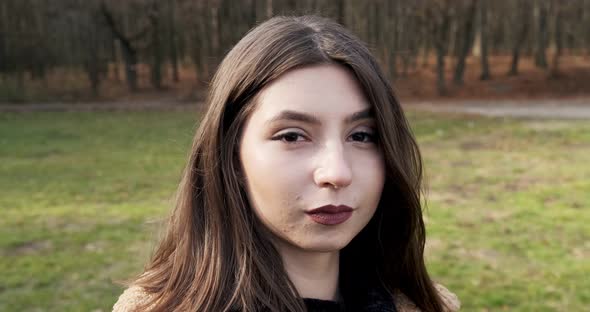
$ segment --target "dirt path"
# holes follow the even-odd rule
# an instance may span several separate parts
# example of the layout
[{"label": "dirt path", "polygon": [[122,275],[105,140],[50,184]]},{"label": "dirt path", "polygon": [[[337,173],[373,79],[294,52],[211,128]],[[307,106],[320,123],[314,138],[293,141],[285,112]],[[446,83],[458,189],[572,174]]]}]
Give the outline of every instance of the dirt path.
[{"label": "dirt path", "polygon": [[590,119],[590,98],[574,98],[570,99],[554,99],[532,100],[470,100],[464,101],[434,102],[419,102],[409,103],[403,106],[409,109],[423,110],[434,112],[460,113],[498,117],[532,118],[537,119]]},{"label": "dirt path", "polygon": [[[516,100],[472,100],[450,101],[423,101],[402,103],[404,107],[408,109],[422,110],[434,112],[471,114],[488,116],[545,119],[590,119],[590,98],[572,98],[570,99]],[[22,104],[0,104],[0,113],[5,112],[53,112],[76,111],[197,111],[203,106],[198,103],[179,102],[173,99],[162,98],[153,100],[107,102],[79,103]]]},{"label": "dirt path", "polygon": [[186,102],[181,102],[172,98],[158,98],[150,100],[138,100],[116,101],[108,102],[52,103],[34,104],[36,103],[18,104],[0,104],[0,112],[17,112],[21,113],[32,112],[82,112],[105,111],[196,111],[201,107],[198,103]]}]

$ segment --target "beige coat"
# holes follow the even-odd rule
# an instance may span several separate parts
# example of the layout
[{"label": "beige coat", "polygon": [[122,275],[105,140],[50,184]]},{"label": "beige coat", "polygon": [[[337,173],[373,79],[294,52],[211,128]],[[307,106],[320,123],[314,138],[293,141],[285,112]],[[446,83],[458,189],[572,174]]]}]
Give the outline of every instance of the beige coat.
[{"label": "beige coat", "polygon": [[[136,311],[136,307],[143,303],[148,298],[149,294],[143,292],[141,288],[136,286],[134,286],[125,290],[113,307],[113,312],[127,312]],[[456,295],[440,284],[434,284],[439,293],[444,303],[448,308],[448,312],[455,312],[459,310],[460,306],[460,302]],[[395,296],[395,302],[398,312],[421,312],[406,296],[401,293],[397,293]]]}]

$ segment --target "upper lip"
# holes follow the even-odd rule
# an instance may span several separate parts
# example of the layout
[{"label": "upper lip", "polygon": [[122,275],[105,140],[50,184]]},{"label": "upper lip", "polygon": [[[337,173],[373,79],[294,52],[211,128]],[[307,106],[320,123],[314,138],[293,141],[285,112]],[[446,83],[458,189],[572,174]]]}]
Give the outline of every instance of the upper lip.
[{"label": "upper lip", "polygon": [[344,212],[349,212],[354,210],[350,207],[345,205],[337,205],[339,206],[331,205],[325,205],[305,212],[309,214],[320,213],[330,213],[332,214]]}]

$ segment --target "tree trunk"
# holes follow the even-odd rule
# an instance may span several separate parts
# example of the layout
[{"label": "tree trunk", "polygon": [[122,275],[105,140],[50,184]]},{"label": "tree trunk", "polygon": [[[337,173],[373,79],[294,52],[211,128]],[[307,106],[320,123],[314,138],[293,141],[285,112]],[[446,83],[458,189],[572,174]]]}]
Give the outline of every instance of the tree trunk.
[{"label": "tree trunk", "polygon": [[9,54],[7,50],[8,45],[7,44],[8,40],[7,35],[8,28],[6,24],[6,10],[5,6],[7,5],[3,0],[0,3],[0,75],[6,71],[8,66],[6,60]]},{"label": "tree trunk", "polygon": [[447,93],[445,81],[445,56],[444,52],[441,51],[441,49],[437,48],[437,88],[439,95],[446,95]]},{"label": "tree trunk", "polygon": [[266,16],[267,18],[271,18],[272,17],[274,13],[273,12],[273,0],[266,0]]},{"label": "tree trunk", "polygon": [[137,50],[133,46],[129,38],[128,38],[117,28],[113,17],[111,13],[103,2],[101,5],[101,12],[105,20],[107,25],[111,31],[113,35],[120,43],[123,56],[123,59],[125,63],[125,69],[128,88],[133,92],[137,91],[137,64],[138,60],[137,55]]},{"label": "tree trunk", "polygon": [[457,57],[457,61],[454,76],[454,83],[457,85],[463,85],[464,82],[463,77],[464,76],[466,59],[473,44],[474,38],[474,22],[476,14],[477,6],[477,0],[471,0],[466,12],[465,20],[463,26],[463,30],[460,39],[460,44]]},{"label": "tree trunk", "polygon": [[137,75],[137,63],[138,61],[137,56],[137,52],[129,43],[125,43],[121,41],[121,45],[123,54],[123,58],[125,63],[125,70],[127,83],[130,90],[134,92],[138,90]]},{"label": "tree trunk", "polygon": [[397,60],[399,55],[398,51],[400,39],[400,35],[398,19],[400,12],[400,5],[398,1],[394,3],[389,2],[387,6],[388,14],[393,17],[393,21],[388,21],[390,26],[394,29],[391,29],[387,34],[388,38],[387,42],[389,43],[388,48],[386,52],[388,56],[388,70],[390,79],[393,80],[397,78],[398,72]]},{"label": "tree trunk", "polygon": [[162,50],[160,34],[160,15],[158,3],[159,2],[155,1],[152,6],[151,11],[149,15],[151,26],[152,37],[151,48],[153,54],[152,58],[151,71],[151,83],[154,88],[158,89],[162,89],[161,81],[162,83]]},{"label": "tree trunk", "polygon": [[480,80],[490,80],[491,76],[488,55],[489,50],[488,49],[488,24],[487,22],[488,18],[489,0],[481,0],[480,11],[480,35],[481,71]]},{"label": "tree trunk", "polygon": [[173,82],[179,82],[179,74],[178,53],[176,33],[177,32],[175,24],[176,17],[175,19],[176,4],[174,0],[170,0],[168,4],[169,6],[169,18],[168,16],[170,34],[169,32],[170,48],[170,57],[172,69]]},{"label": "tree trunk", "polygon": [[93,96],[95,97],[99,95],[100,78],[99,61],[97,56],[95,52],[91,52],[93,57],[89,58],[84,65],[85,70],[89,80]]},{"label": "tree trunk", "polygon": [[528,32],[529,26],[529,16],[528,12],[530,8],[528,5],[528,0],[518,0],[519,4],[518,9],[520,13],[516,15],[519,16],[514,23],[520,25],[518,32],[514,38],[512,52],[512,59],[509,74],[513,76],[518,74],[518,67],[520,55],[521,48],[526,38]]},{"label": "tree trunk", "polygon": [[[431,33],[428,28],[429,27],[422,27],[423,31],[422,32],[422,56],[421,67],[426,68],[428,67],[429,63],[429,59],[431,48],[432,37]],[[423,19],[422,23],[428,23],[428,21]]]},{"label": "tree trunk", "polygon": [[550,73],[550,78],[557,78],[559,75],[559,64],[560,58],[562,54],[563,44],[563,32],[562,21],[563,11],[561,7],[561,3],[554,1],[553,4],[555,12],[554,31],[554,39],[555,49],[552,61]]},{"label": "tree trunk", "polygon": [[337,16],[337,22],[342,25],[346,24],[345,23],[345,13],[346,15],[345,6],[345,0],[337,0],[336,3],[337,8],[336,12]]},{"label": "tree trunk", "polygon": [[540,0],[536,2],[537,6],[538,23],[537,38],[537,45],[535,53],[535,66],[545,69],[548,67],[546,56],[546,52],[548,35],[548,27],[547,23],[548,15],[548,10],[544,0]]},{"label": "tree trunk", "polygon": [[[100,77],[100,66],[99,62],[100,62],[98,53],[98,49],[89,49],[88,52],[89,54],[84,64],[84,68],[90,83],[92,94],[95,97],[99,95]],[[88,47],[94,46],[94,43],[90,43]],[[94,40],[93,38],[88,40]]]},{"label": "tree trunk", "polygon": [[448,42],[448,37],[450,28],[451,20],[449,9],[449,2],[445,1],[439,9],[434,12],[434,20],[437,22],[430,24],[433,27],[432,32],[435,34],[434,37],[437,65],[437,88],[439,95],[446,95],[448,91],[447,90],[445,80],[445,59]]},{"label": "tree trunk", "polygon": [[121,80],[120,76],[119,59],[118,41],[113,37],[111,47],[112,48],[111,52],[111,56],[113,65],[113,69],[112,70],[113,74],[112,75],[115,80],[115,81],[120,82]]},{"label": "tree trunk", "polygon": [[206,61],[205,65],[207,69],[207,81],[212,75],[219,62],[220,53],[221,47],[222,37],[220,24],[219,7],[212,6],[208,11],[210,20],[209,29],[211,42],[209,46],[210,50],[207,52],[211,53],[209,55],[211,61]]}]

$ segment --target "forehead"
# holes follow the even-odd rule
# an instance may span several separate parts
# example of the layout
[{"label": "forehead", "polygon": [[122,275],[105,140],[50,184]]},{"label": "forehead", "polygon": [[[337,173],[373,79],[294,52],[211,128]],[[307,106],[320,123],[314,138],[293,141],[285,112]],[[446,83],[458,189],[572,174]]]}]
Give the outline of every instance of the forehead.
[{"label": "forehead", "polygon": [[296,69],[283,75],[262,90],[258,98],[257,107],[253,114],[263,119],[269,119],[285,109],[314,115],[320,118],[344,118],[352,113],[371,107],[366,99],[360,86],[353,74],[341,65],[329,64]]}]

